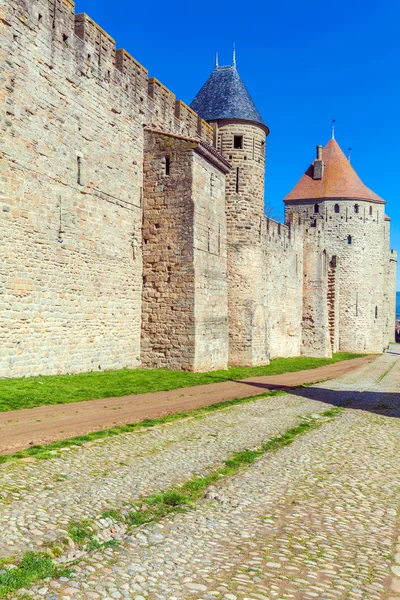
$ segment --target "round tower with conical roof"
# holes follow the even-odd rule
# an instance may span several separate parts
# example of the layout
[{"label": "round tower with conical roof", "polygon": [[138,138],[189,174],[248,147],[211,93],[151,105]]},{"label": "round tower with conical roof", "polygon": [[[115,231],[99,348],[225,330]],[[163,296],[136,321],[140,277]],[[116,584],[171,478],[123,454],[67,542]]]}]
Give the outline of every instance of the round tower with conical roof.
[{"label": "round tower with conical roof", "polygon": [[327,265],[323,265],[328,274],[328,307],[330,336],[333,351],[380,352],[387,346],[391,327],[391,292],[389,288],[390,251],[388,219],[385,215],[385,201],[365,186],[340,148],[333,136],[325,147],[317,146],[316,158],[297,184],[284,200],[286,219],[293,213],[297,213],[305,222],[304,234],[318,232],[325,248]]},{"label": "round tower with conical roof", "polygon": [[266,148],[266,138],[269,131],[237,71],[235,58],[232,66],[216,67],[191,104],[191,108],[214,127],[214,143],[219,152],[230,161],[231,170],[226,179],[228,262],[229,365],[255,365],[266,364],[269,360],[266,315],[266,291],[261,231],[264,226],[264,183]]}]

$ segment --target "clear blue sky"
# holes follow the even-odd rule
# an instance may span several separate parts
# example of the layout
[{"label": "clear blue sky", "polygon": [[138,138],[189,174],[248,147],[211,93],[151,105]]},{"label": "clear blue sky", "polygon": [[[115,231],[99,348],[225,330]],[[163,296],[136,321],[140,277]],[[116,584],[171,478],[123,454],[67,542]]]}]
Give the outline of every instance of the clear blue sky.
[{"label": "clear blue sky", "polygon": [[227,1],[180,2],[119,0],[114,2],[99,0],[76,0],[76,12],[86,12],[117,41],[117,47],[124,47],[179,98],[189,104],[213,69],[215,50],[220,52],[220,64],[230,64],[232,57],[232,43],[236,41],[238,70],[271,131],[267,147],[267,202],[274,207],[276,218],[283,219],[282,199],[294,185],[313,159],[316,144],[325,144],[329,138],[332,117],[336,119],[336,137],[344,152],[352,146],[352,164],[366,184],[387,201],[387,212],[392,218],[392,247],[400,250],[400,200],[399,196],[400,168],[399,118],[400,106],[400,3],[396,0],[336,0],[328,4],[321,1],[278,0],[250,2]]}]

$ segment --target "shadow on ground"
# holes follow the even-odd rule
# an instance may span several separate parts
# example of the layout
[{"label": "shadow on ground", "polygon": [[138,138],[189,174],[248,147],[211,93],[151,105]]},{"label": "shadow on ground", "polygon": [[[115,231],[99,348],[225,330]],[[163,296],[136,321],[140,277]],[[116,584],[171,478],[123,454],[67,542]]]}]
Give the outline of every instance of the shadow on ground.
[{"label": "shadow on ground", "polygon": [[244,383],[258,387],[264,390],[281,390],[289,394],[319,401],[334,406],[361,410],[396,418],[400,418],[400,392],[368,391],[346,390],[335,390],[318,387],[310,387],[304,386],[295,388],[286,386],[241,381],[240,383]]}]

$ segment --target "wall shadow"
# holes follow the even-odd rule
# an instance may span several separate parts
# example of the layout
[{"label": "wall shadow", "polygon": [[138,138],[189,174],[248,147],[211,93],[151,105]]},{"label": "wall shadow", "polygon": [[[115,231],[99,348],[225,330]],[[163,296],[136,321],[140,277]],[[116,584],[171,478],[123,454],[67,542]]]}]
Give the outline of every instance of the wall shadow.
[{"label": "wall shadow", "polygon": [[400,418],[400,392],[368,391],[342,390],[334,390],[318,387],[293,387],[281,385],[265,384],[256,382],[242,381],[237,383],[250,385],[264,391],[277,390],[283,391],[289,394],[319,401],[330,405],[358,410],[362,410],[395,418]]}]

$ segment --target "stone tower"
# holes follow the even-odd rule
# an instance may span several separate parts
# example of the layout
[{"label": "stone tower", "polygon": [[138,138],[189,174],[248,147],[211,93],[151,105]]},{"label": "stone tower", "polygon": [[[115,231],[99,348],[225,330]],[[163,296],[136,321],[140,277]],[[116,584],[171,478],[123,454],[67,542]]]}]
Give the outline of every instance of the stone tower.
[{"label": "stone tower", "polygon": [[327,297],[330,339],[333,350],[360,352],[381,352],[387,345],[389,332],[392,328],[392,307],[391,290],[388,285],[391,256],[389,246],[388,218],[385,214],[385,201],[363,184],[333,137],[323,149],[318,145],[316,158],[295,187],[285,198],[286,219],[296,212],[305,222],[305,235],[317,232],[321,241],[320,250],[326,253],[323,267],[328,275],[328,292]]},{"label": "stone tower", "polygon": [[262,231],[265,226],[264,209],[264,186],[266,139],[269,131],[237,71],[235,58],[231,66],[216,67],[191,104],[191,108],[214,127],[214,143],[219,152],[229,160],[232,168],[227,175],[226,193],[228,255],[228,287],[229,365],[256,365],[268,363],[269,357],[266,315],[266,283],[262,236]]}]

